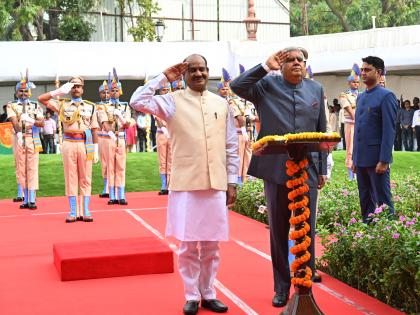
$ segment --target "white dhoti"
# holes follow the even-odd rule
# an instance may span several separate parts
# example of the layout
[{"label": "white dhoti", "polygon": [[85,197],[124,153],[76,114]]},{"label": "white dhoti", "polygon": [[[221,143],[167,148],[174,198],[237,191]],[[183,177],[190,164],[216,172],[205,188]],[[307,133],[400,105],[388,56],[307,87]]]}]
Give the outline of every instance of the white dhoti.
[{"label": "white dhoti", "polygon": [[228,241],[229,237],[228,232],[228,211],[226,205],[226,192],[215,190],[201,190],[197,191],[170,191],[169,194],[167,215],[166,236],[172,236],[181,241]]},{"label": "white dhoti", "polygon": [[226,205],[226,191],[207,190],[205,191],[191,191],[187,192],[169,191],[166,233],[167,236],[173,236],[181,241],[178,255],[178,265],[179,271],[184,283],[184,291],[185,299],[198,301],[202,299],[216,299],[216,293],[214,283],[220,262],[218,241],[228,241],[228,211]]}]

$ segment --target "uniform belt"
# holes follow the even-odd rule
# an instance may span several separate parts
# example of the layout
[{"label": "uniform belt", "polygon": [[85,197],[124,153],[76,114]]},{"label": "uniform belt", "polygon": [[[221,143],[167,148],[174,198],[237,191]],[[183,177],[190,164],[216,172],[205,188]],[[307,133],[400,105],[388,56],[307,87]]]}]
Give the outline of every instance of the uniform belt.
[{"label": "uniform belt", "polygon": [[111,137],[107,134],[99,134],[97,135],[101,138],[109,138]]},{"label": "uniform belt", "polygon": [[64,132],[64,140],[70,141],[83,142],[85,141],[85,137],[86,138],[84,133],[78,133],[68,132]]}]

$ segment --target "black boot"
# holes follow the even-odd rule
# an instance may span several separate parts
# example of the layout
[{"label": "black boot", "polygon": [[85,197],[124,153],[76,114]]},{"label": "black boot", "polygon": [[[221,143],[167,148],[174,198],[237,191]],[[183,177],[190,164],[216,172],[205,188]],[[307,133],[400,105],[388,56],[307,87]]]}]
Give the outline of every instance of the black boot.
[{"label": "black boot", "polygon": [[128,205],[128,203],[125,199],[122,199],[118,200],[119,205]]}]

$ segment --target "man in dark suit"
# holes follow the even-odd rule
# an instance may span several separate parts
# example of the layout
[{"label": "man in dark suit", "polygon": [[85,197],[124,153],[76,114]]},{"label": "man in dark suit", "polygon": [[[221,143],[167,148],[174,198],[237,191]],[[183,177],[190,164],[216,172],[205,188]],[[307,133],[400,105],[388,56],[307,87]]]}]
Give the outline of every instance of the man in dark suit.
[{"label": "man in dark suit", "polygon": [[[239,96],[254,104],[260,118],[261,126],[258,139],[268,135],[281,135],[289,133],[310,132],[326,132],[326,118],[323,87],[317,82],[305,78],[307,53],[306,49],[295,47],[290,47],[276,53],[269,57],[265,63],[258,65],[242,74],[230,84],[231,89]],[[267,202],[269,218],[271,251],[274,279],[274,288],[275,294],[272,301],[273,306],[280,307],[286,305],[289,297],[290,283],[290,275],[288,259],[288,243],[290,210],[288,208],[289,201],[287,197],[289,190],[286,186],[287,177],[285,164],[288,159],[287,153],[278,155],[252,156],[248,174],[264,180],[264,189]],[[327,172],[326,153],[322,159],[319,153],[307,153],[310,165],[308,169],[310,192],[310,207],[311,211],[310,222],[312,240],[315,235],[315,218],[318,189],[324,185]],[[315,271],[314,256],[314,240],[309,249],[311,253],[310,267]],[[282,75],[266,75],[270,72],[281,70]],[[319,275],[315,281],[320,281]]]},{"label": "man in dark suit", "polygon": [[384,71],[384,61],[377,57],[370,56],[362,59],[363,63],[361,71],[362,80],[366,86],[366,91],[358,97],[356,111],[353,156],[354,170],[357,174],[360,204],[363,220],[367,224],[370,220],[369,214],[373,212],[377,206],[384,204],[388,205],[390,214],[394,214],[394,209],[390,187],[390,171],[389,166],[392,161],[392,148],[394,141],[397,110],[398,106],[396,97],[393,92],[379,85],[380,78]]}]

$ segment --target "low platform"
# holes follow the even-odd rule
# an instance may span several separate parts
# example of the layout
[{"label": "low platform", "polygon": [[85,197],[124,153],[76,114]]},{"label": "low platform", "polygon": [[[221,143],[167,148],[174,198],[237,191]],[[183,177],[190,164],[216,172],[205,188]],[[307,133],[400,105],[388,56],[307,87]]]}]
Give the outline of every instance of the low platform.
[{"label": "low platform", "polygon": [[136,238],[129,238],[105,240],[85,241],[59,243],[53,244],[54,263],[62,281],[90,279],[149,274],[171,273],[174,271],[173,258],[173,251],[164,243],[155,237],[140,237]]}]

